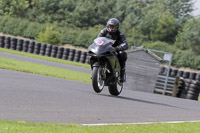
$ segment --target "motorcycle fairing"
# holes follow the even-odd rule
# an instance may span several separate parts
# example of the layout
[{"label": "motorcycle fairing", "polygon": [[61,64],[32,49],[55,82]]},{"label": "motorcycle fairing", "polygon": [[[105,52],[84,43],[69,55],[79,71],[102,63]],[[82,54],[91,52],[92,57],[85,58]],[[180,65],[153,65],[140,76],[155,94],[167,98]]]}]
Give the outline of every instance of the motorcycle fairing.
[{"label": "motorcycle fairing", "polygon": [[97,38],[96,38],[92,44],[92,45],[89,46],[88,51],[89,51],[93,52],[96,56],[100,56],[104,53],[113,51],[112,50],[112,46],[115,42],[116,41],[105,37],[99,37]]}]

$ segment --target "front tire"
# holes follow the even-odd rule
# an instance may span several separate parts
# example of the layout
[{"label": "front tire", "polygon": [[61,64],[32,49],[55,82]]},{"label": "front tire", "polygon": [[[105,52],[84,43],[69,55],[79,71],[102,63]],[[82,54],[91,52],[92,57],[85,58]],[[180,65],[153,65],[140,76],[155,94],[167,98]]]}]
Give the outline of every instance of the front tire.
[{"label": "front tire", "polygon": [[102,75],[103,69],[102,67],[94,67],[93,69],[92,78],[92,82],[93,88],[96,93],[99,93],[103,90],[104,86],[104,80]]}]

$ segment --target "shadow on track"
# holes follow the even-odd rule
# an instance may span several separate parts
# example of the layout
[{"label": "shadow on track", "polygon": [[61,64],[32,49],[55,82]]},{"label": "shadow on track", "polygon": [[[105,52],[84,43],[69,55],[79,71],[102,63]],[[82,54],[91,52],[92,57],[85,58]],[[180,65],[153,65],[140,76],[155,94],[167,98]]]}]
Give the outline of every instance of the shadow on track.
[{"label": "shadow on track", "polygon": [[109,97],[120,99],[132,101],[135,101],[145,103],[157,105],[170,107],[175,108],[184,109],[185,111],[186,108],[179,107],[170,105],[169,104],[165,104],[157,102],[153,102],[139,99],[132,98],[128,97],[120,96],[116,96],[101,94],[98,95]]}]

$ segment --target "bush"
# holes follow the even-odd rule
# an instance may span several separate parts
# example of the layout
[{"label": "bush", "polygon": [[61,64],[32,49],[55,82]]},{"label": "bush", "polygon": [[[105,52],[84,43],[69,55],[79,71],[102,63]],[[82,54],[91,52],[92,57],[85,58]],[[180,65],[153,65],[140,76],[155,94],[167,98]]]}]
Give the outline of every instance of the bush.
[{"label": "bush", "polygon": [[77,38],[77,42],[80,46],[84,47],[88,47],[89,45],[93,43],[93,41],[97,36],[99,32],[104,28],[100,25],[100,26],[95,27],[84,30],[81,31]]},{"label": "bush", "polygon": [[38,36],[39,32],[43,31],[46,25],[28,21],[23,19],[17,18],[6,16],[0,16],[1,21],[0,22],[0,32],[8,34],[10,34],[18,36],[20,35],[21,36],[33,39]]},{"label": "bush", "polygon": [[0,27],[0,31],[7,34],[14,34],[13,31],[14,33],[14,28],[17,27],[17,23],[15,19],[11,18],[6,16],[7,17],[2,17],[1,15],[0,20],[1,18]]},{"label": "bush", "polygon": [[97,36],[100,31],[105,27],[101,25],[100,25],[93,27],[91,29],[91,27],[87,29],[73,28],[74,29],[70,28],[57,28],[59,32],[60,30],[62,40],[64,44],[71,44],[77,46],[85,47],[85,48],[89,46]]},{"label": "bush", "polygon": [[58,30],[61,34],[61,38],[63,43],[66,44],[73,44],[73,45],[77,44],[76,41],[77,35],[78,37],[78,32],[76,32],[80,30],[77,29],[63,28],[57,28]]},{"label": "bush", "polygon": [[23,33],[25,38],[26,37],[33,39],[37,37],[40,32],[44,30],[45,26],[43,23],[43,25],[41,24],[35,23],[32,23],[28,24],[28,25],[26,29],[24,29],[24,33]]},{"label": "bush", "polygon": [[13,34],[19,36],[24,36],[24,31],[27,29],[29,25],[29,21],[25,20],[21,20],[17,19],[15,23],[18,25],[15,27],[14,28]]},{"label": "bush", "polygon": [[37,38],[36,39],[37,41],[49,44],[60,45],[62,44],[61,36],[59,32],[55,31],[54,31],[52,27],[47,26],[46,29],[46,31],[44,32],[40,32]]},{"label": "bush", "polygon": [[165,42],[157,41],[155,42],[147,42],[143,43],[143,45],[145,48],[158,50],[168,52],[173,52],[170,50],[172,46],[171,46],[167,43]]},{"label": "bush", "polygon": [[199,55],[200,55],[200,45],[199,47],[200,41],[200,31],[199,33],[200,29],[200,17],[198,18],[196,18],[191,21],[188,21],[184,26],[182,31],[179,31],[179,33],[177,37],[176,36],[176,41],[175,45],[179,48],[183,50],[186,50],[191,48],[196,53]]},{"label": "bush", "polygon": [[173,62],[174,62],[173,64],[177,67],[187,67],[195,69],[199,68],[198,67],[196,61],[198,56],[196,55],[195,54],[192,50],[184,50],[186,51],[180,50],[176,50],[175,54],[174,52]]}]

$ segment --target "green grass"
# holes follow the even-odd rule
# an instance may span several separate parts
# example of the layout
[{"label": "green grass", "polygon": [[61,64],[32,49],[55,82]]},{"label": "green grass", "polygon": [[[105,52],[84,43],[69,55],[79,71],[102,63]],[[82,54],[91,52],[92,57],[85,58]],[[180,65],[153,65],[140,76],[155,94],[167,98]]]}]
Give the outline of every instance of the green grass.
[{"label": "green grass", "polygon": [[[42,75],[54,77],[61,78],[83,82],[91,83],[91,78],[90,80],[91,75],[86,73],[83,73],[75,71],[59,68],[57,68],[49,66],[33,63],[21,61],[16,60],[7,58],[0,57],[0,68],[25,72]],[[60,63],[72,65],[86,68],[90,68],[91,67],[87,64],[79,63],[71,61],[54,58],[43,56],[33,54],[22,52],[17,51],[8,49],[0,48],[0,52],[4,52],[14,54],[25,56],[29,57],[36,58],[49,61]]]},{"label": "green grass", "polygon": [[16,122],[2,121],[0,121],[0,132],[3,133],[199,133],[200,131],[200,122],[189,122],[172,124],[166,123],[145,124],[129,124],[119,125],[99,126],[85,126],[78,124],[64,124],[36,123],[20,121]]},{"label": "green grass", "polygon": [[91,74],[74,71],[69,70],[60,68],[53,67],[45,65],[32,63],[28,62],[20,61],[12,59],[1,57],[0,58],[0,68],[25,72],[36,74],[40,74],[42,75],[54,77],[67,79],[71,80],[75,80],[77,81],[90,83],[91,81],[90,76],[91,78]]},{"label": "green grass", "polygon": [[90,68],[90,65],[76,62],[65,60],[54,58],[43,56],[33,54],[22,52],[17,51],[3,48],[0,48],[0,52],[4,52],[14,54],[25,56],[35,58],[41,59],[54,62],[66,64],[77,66],[88,68]]}]

